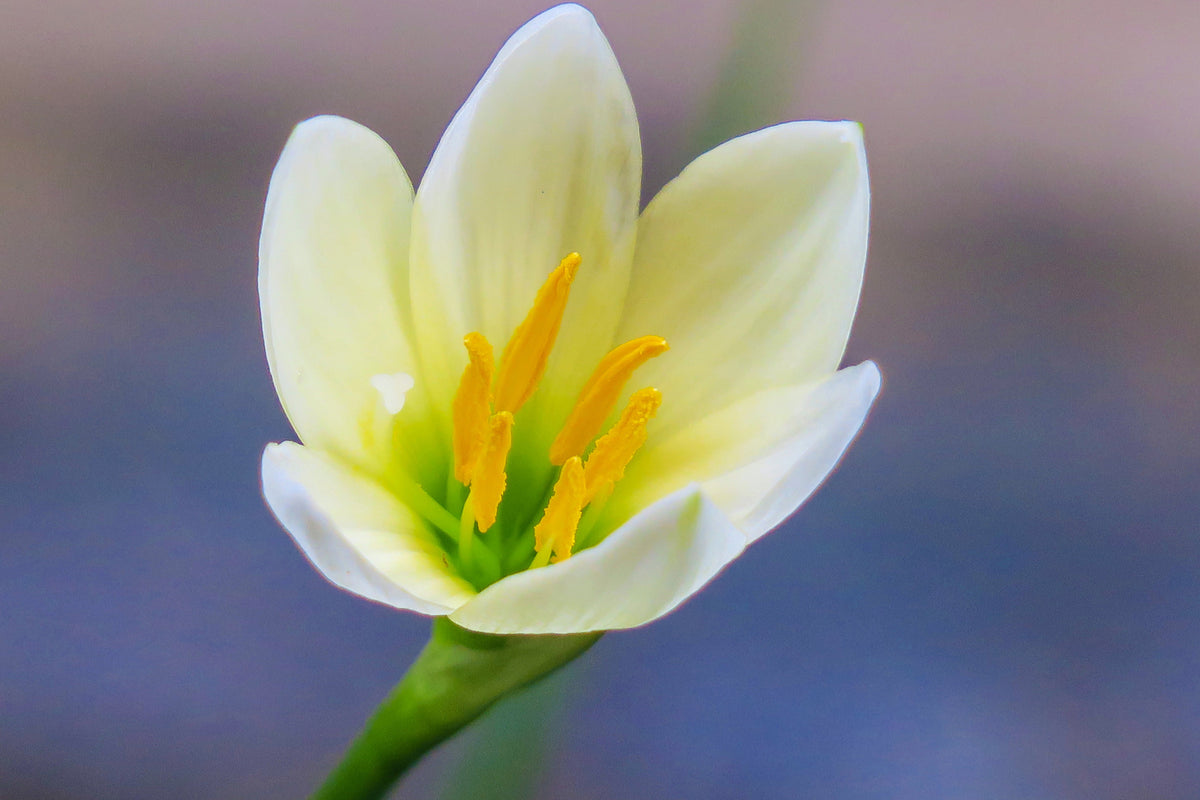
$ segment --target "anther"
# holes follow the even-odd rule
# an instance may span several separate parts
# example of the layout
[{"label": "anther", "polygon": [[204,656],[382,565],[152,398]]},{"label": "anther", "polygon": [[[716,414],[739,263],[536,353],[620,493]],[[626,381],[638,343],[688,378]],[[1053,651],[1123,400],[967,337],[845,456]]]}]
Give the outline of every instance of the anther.
[{"label": "anther", "polygon": [[545,370],[548,359],[557,337],[573,281],[581,261],[579,253],[570,253],[549,276],[538,292],[533,305],[522,323],[517,327],[502,353],[496,378],[495,399],[497,411],[506,411],[515,414],[533,393]]},{"label": "anther", "polygon": [[532,566],[544,566],[550,559],[551,553],[556,562],[570,557],[582,511],[585,488],[584,470],[580,458],[574,457],[567,460],[555,485],[553,495],[547,505],[543,518],[535,527],[534,532],[536,556]]},{"label": "anther", "polygon": [[495,523],[498,507],[506,487],[506,460],[511,447],[513,416],[508,412],[502,411],[489,418],[487,443],[472,476],[470,499],[478,528],[483,533]]},{"label": "anther", "polygon": [[649,360],[667,351],[669,347],[665,339],[657,336],[645,336],[627,342],[610,351],[600,362],[583,388],[566,422],[550,448],[550,462],[560,466],[570,457],[582,454],[585,447],[594,439],[605,419],[612,411],[623,389],[635,370]]},{"label": "anther", "polygon": [[468,353],[469,361],[463,373],[453,401],[453,442],[455,479],[464,484],[470,485],[473,473],[488,444],[491,385],[494,367],[493,347],[482,334],[475,332],[464,337],[464,344]]},{"label": "anther", "polygon": [[653,388],[645,388],[634,393],[619,419],[609,432],[598,440],[585,465],[585,484],[584,504],[590,503],[599,492],[609,490],[624,474],[625,469],[646,438],[646,425],[656,413],[662,402],[661,392]]}]

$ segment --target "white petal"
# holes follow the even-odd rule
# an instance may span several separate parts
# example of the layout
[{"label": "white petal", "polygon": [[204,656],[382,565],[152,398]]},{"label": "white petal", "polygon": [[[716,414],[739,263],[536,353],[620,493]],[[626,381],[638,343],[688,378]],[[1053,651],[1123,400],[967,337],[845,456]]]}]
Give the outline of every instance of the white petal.
[{"label": "white petal", "polygon": [[474,589],[446,569],[441,551],[431,543],[420,521],[385,489],[325,455],[293,443],[267,445],[262,458],[263,492],[272,511],[313,565],[331,582],[359,596],[401,609],[436,615],[448,613],[474,595]]},{"label": "white petal", "polygon": [[636,229],[641,169],[640,140],[631,97],[612,51],[591,15],[579,6],[565,5],[547,11],[524,26],[508,41],[445,132],[419,188],[413,217],[412,296],[423,362],[422,379],[437,383],[436,391],[448,398],[466,361],[461,338],[470,331],[480,330],[500,350],[530,307],[541,284],[564,256],[577,251],[583,258],[561,333],[540,391],[528,407],[567,405],[611,341],[623,301]]},{"label": "white petal", "polygon": [[869,193],[861,130],[855,123],[798,122],[776,126],[729,141],[697,159],[659,193],[642,215],[628,302],[618,339],[653,333],[665,337],[673,349],[641,370],[640,384],[658,386],[665,398],[655,427],[666,432],[761,389],[804,383],[831,373],[840,362],[859,296],[866,254]]},{"label": "white petal", "polygon": [[705,491],[731,518],[752,541],[778,526],[811,496],[834,468],[861,428],[880,388],[880,373],[873,363],[867,362],[841,371],[812,390],[792,418],[792,435],[765,449],[756,459],[703,484]]},{"label": "white petal", "polygon": [[389,146],[373,132],[355,123],[336,117],[317,117],[299,125],[289,139],[272,176],[266,204],[260,248],[259,291],[268,360],[282,405],[302,441],[356,463],[370,462],[371,437],[378,427],[371,423],[379,398],[369,382],[373,375],[414,370],[413,357],[402,324],[400,290],[407,292],[407,258],[412,198],[411,183]]},{"label": "white petal", "polygon": [[872,362],[842,370],[818,383],[764,390],[719,411],[665,439],[652,435],[643,451],[638,454],[610,504],[614,522],[691,481],[699,481],[705,493],[751,542],[777,526],[799,507],[829,475],[861,427],[880,387],[880,372]]},{"label": "white petal", "polygon": [[638,514],[594,548],[587,549],[560,563],[512,575],[491,586],[450,615],[453,621],[472,630],[496,633],[569,633],[637,627],[668,613],[703,586],[744,549],[745,539],[694,485],[677,492]]}]

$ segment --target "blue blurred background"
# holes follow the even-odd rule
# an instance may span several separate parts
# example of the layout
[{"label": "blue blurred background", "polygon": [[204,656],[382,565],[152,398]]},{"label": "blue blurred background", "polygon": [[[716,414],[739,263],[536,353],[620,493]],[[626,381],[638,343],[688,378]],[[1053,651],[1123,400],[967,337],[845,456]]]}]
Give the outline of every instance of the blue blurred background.
[{"label": "blue blurred background", "polygon": [[[500,710],[417,769],[398,794],[412,798],[1074,798],[1100,800],[1200,797],[1200,48],[1200,5],[1193,0],[960,2],[597,0],[591,5],[625,69],[643,125],[649,195],[712,142],[786,118],[858,119],[865,124],[874,190],[872,247],[864,297],[846,361],[877,360],[886,388],[858,443],[815,499],[681,610],[645,629],[610,635],[560,677]],[[545,6],[528,0],[445,2],[18,0],[5,6],[0,49],[0,798],[297,798],[309,791],[422,645],[428,622],[336,592],[312,570],[263,507],[256,480],[262,444],[291,436],[265,369],[255,292],[256,240],[268,175],[293,123],[318,113],[342,113],[383,133],[416,179],[445,125],[507,34]]]}]

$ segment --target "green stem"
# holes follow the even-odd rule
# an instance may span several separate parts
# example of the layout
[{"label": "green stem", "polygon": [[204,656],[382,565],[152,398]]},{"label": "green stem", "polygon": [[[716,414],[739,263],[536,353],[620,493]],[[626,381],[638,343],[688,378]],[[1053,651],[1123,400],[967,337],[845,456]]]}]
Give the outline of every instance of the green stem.
[{"label": "green stem", "polygon": [[474,720],[504,695],[529,685],[579,656],[600,638],[600,633],[568,635],[502,636],[470,632],[441,617],[434,621],[431,639],[399,684],[381,704],[324,784],[312,795],[312,800],[379,800],[392,784],[427,752]]}]

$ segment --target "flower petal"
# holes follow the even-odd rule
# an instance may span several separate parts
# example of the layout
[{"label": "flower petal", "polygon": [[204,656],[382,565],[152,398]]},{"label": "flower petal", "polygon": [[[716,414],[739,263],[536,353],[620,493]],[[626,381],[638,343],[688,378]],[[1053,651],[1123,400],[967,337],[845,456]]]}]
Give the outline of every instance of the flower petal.
[{"label": "flower petal", "polygon": [[583,256],[566,317],[540,391],[526,407],[529,418],[545,418],[546,402],[562,409],[560,419],[597,360],[608,350],[623,302],[636,228],[641,168],[640,140],[631,96],[609,45],[590,14],[577,5],[561,5],[540,15],[513,34],[446,130],[418,190],[414,215],[411,286],[425,377],[448,402],[464,363],[462,336],[477,330],[501,348],[529,309],[540,286],[562,258],[575,251]]},{"label": "flower petal", "polygon": [[668,613],[705,584],[742,551],[747,541],[696,486],[689,486],[642,511],[594,548],[587,549],[557,564],[508,576],[485,590],[450,615],[453,622],[473,630],[508,634],[575,633],[636,627]]},{"label": "flower petal", "polygon": [[705,493],[751,542],[776,527],[798,508],[827,477],[861,427],[880,387],[880,372],[872,362],[841,370],[821,382],[764,390],[708,416],[671,437],[656,440],[654,436],[634,462],[610,503],[612,524],[690,481],[699,481]]},{"label": "flower petal", "polygon": [[797,122],[775,126],[729,141],[697,159],[659,193],[642,215],[627,308],[618,333],[618,340],[651,333],[665,337],[673,351],[643,368],[639,379],[662,390],[665,400],[656,426],[659,431],[672,430],[760,389],[811,382],[833,371],[840,363],[859,295],[866,253],[869,193],[861,130],[855,123]]},{"label": "flower petal", "polygon": [[313,565],[332,583],[353,593],[387,605],[431,615],[448,614],[475,594],[471,587],[446,569],[441,551],[427,539],[421,522],[386,490],[329,457],[296,443],[269,444],[262,457],[263,492],[272,511]]},{"label": "flower petal", "polygon": [[374,376],[417,372],[402,322],[400,289],[407,293],[407,259],[412,197],[411,183],[388,144],[363,126],[337,117],[317,117],[300,124],[291,135],[271,178],[260,245],[259,291],[268,362],[285,411],[302,441],[355,463],[371,462],[366,454],[380,438],[390,440],[386,411],[371,381]]}]

